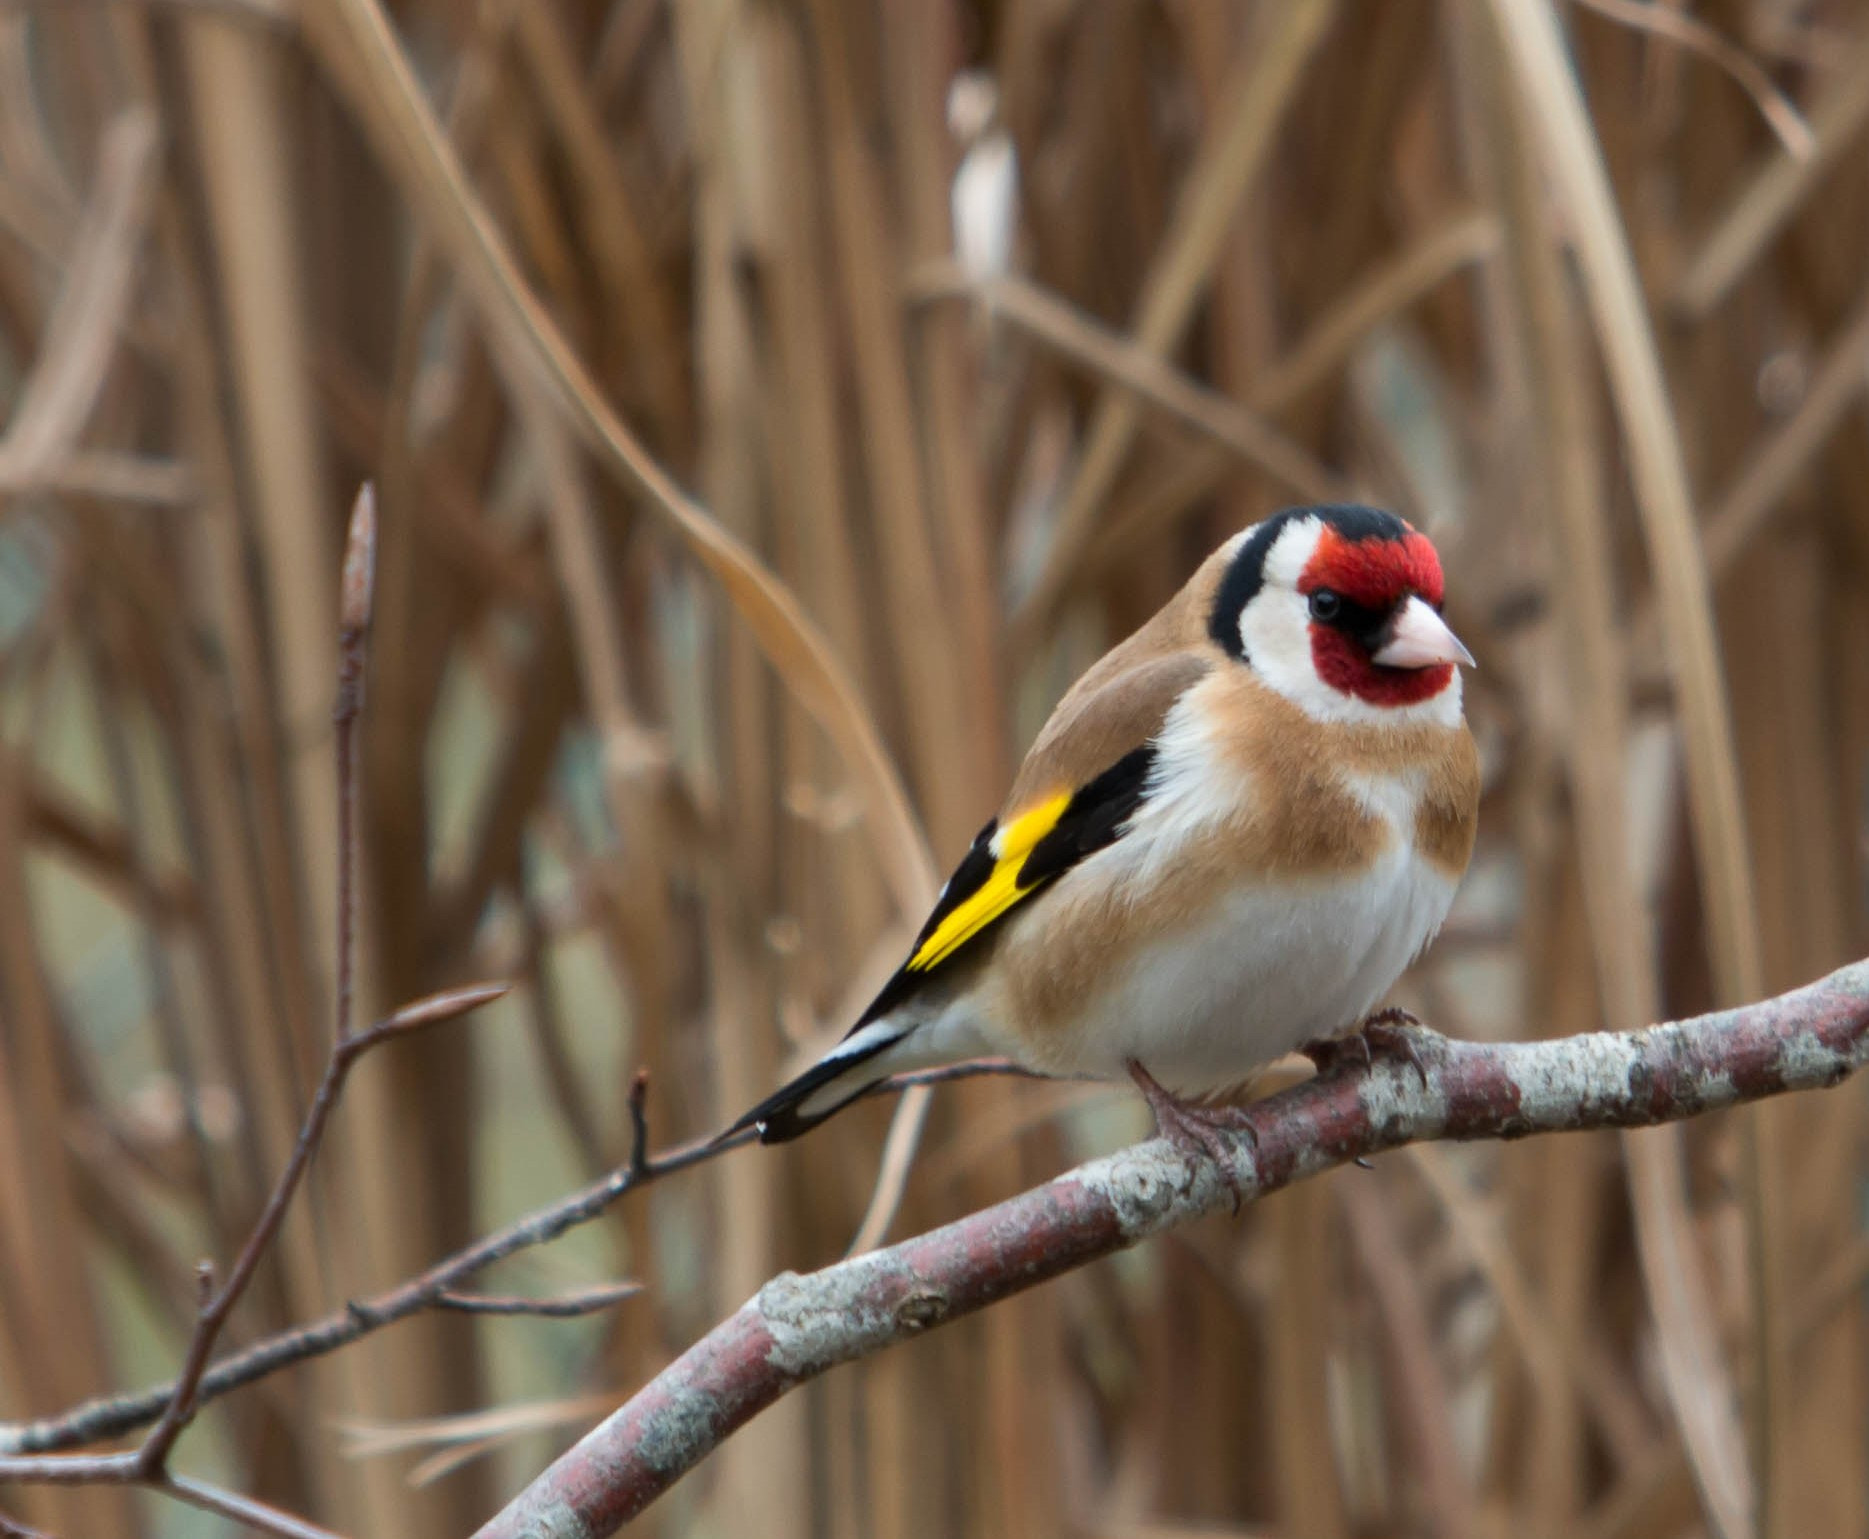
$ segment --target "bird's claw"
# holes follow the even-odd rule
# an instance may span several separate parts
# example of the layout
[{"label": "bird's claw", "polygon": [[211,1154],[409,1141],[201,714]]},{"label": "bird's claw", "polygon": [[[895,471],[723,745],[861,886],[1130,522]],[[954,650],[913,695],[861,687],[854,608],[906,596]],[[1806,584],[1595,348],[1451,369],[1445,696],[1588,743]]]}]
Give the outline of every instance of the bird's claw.
[{"label": "bird's claw", "polygon": [[1231,1194],[1234,1214],[1238,1214],[1244,1198],[1232,1158],[1232,1135],[1242,1134],[1256,1150],[1258,1137],[1248,1112],[1229,1106],[1206,1107],[1178,1097],[1157,1082],[1139,1062],[1131,1060],[1128,1069],[1152,1111],[1159,1132],[1191,1165],[1211,1164]]},{"label": "bird's claw", "polygon": [[1311,1060],[1320,1075],[1332,1072],[1354,1057],[1365,1070],[1371,1067],[1378,1055],[1407,1062],[1416,1072],[1425,1090],[1430,1078],[1410,1029],[1424,1025],[1418,1018],[1404,1009],[1392,1007],[1371,1014],[1356,1031],[1342,1036],[1319,1038],[1303,1044],[1297,1051]]}]

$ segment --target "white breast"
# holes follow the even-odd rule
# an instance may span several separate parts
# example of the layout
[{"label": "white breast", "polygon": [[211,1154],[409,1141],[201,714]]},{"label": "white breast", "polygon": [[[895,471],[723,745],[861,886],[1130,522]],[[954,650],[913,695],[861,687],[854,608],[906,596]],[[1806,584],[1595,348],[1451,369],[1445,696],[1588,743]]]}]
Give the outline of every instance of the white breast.
[{"label": "white breast", "polygon": [[[1358,1025],[1438,929],[1452,901],[1456,883],[1420,857],[1412,846],[1419,777],[1406,775],[1352,783],[1360,801],[1389,827],[1390,843],[1374,865],[1356,876],[1240,887],[1215,905],[1202,925],[1142,947],[1127,962],[1070,1039],[1081,1055],[1076,1071],[1114,1078],[1133,1057],[1172,1090],[1199,1093],[1238,1084],[1265,1063],[1310,1039]],[[1201,837],[1199,822],[1165,798],[1155,803],[1159,826],[1139,827],[1105,854],[1159,870],[1177,839]]]}]

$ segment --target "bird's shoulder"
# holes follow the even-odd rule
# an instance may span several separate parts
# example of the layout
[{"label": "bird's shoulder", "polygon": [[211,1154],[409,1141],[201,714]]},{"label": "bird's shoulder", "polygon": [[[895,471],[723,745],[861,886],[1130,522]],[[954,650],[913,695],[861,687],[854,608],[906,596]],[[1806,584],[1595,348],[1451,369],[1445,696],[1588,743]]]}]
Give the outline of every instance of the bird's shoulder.
[{"label": "bird's shoulder", "polygon": [[1161,731],[1175,705],[1214,670],[1217,659],[1209,648],[1178,647],[1144,652],[1121,660],[1121,666],[1107,668],[1109,658],[1061,699],[1025,757],[1000,813],[1001,822],[1014,818],[1045,798],[1085,787],[1121,759],[1151,742]]},{"label": "bird's shoulder", "polygon": [[1232,665],[1209,635],[1208,617],[1237,540],[1228,542],[1206,560],[1175,595],[1143,625],[1105,653],[1079,677],[1054,708],[1023,761],[999,815],[1002,822],[1049,796],[1083,787],[1127,755],[1145,746],[1161,732],[1171,711],[1197,684]]}]

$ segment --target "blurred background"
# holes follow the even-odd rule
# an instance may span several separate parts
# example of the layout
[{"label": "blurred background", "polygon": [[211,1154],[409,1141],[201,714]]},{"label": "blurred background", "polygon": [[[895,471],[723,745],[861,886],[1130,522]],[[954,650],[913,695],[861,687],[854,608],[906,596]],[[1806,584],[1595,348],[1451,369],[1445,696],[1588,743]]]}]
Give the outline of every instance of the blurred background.
[{"label": "blurred background", "polygon": [[[1445,935],[1396,996],[1448,1032],[1491,1039],[1627,1026],[1793,986],[1863,951],[1869,691],[1869,4],[1795,0],[396,0],[29,0],[4,0],[0,28],[0,1414],[20,1418],[172,1373],[188,1336],[197,1258],[235,1254],[329,1042],[337,815],[330,726],[338,546],[354,489],[374,480],[384,531],[364,746],[363,1009],[485,976],[521,981],[502,1004],[374,1057],[358,1075],[309,1191],[230,1332],[237,1344],[385,1285],[624,1158],[637,1067],[657,1144],[712,1130],[840,1032],[890,968],[1054,699],[1230,533],[1283,504],[1352,497],[1397,508],[1439,543],[1486,771],[1480,850]],[[1864,1091],[1859,1085],[1673,1131],[1408,1150],[1162,1240],[812,1385],[751,1426],[639,1523],[642,1534],[903,1539],[931,1536],[1851,1536],[1869,1527]],[[664,1182],[486,1284],[534,1293],[627,1276],[646,1291],[587,1321],[420,1319],[213,1405],[178,1462],[355,1535],[459,1536],[771,1274],[947,1220],[1147,1131],[1128,1089],[979,1081],[905,1113],[872,1102],[786,1149],[744,1151]],[[0,1507],[65,1538],[226,1533],[202,1515],[118,1493],[7,1490]]]}]

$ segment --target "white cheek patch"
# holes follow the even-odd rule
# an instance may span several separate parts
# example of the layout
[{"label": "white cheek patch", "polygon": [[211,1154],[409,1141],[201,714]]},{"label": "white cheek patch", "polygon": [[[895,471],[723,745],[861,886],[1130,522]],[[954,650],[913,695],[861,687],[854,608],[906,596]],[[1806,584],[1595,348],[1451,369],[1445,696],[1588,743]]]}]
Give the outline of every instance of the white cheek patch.
[{"label": "white cheek patch", "polygon": [[1267,584],[1246,606],[1240,618],[1241,641],[1250,666],[1277,692],[1303,704],[1335,694],[1318,678],[1312,658],[1308,600],[1287,586]]},{"label": "white cheek patch", "polygon": [[1308,600],[1295,589],[1321,538],[1322,527],[1313,519],[1300,519],[1283,530],[1265,554],[1262,587],[1245,606],[1239,618],[1240,641],[1249,664],[1271,687],[1315,716],[1327,712],[1338,693],[1319,680],[1312,660]]}]

